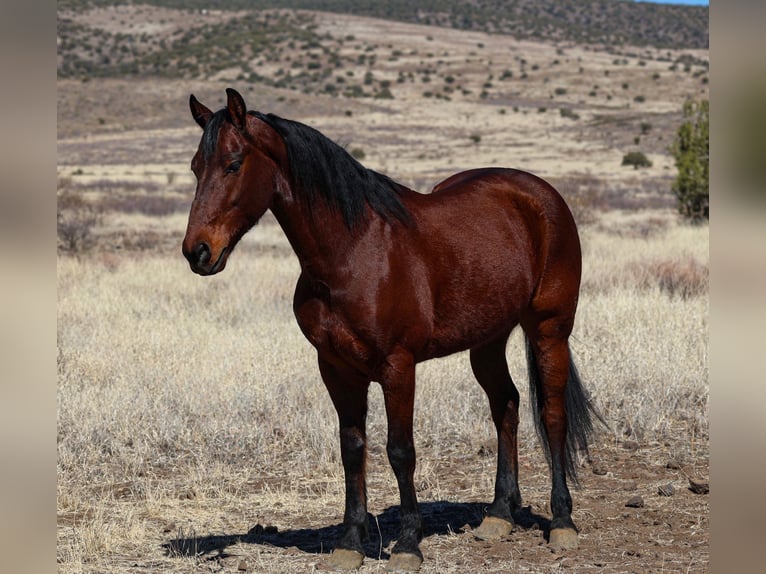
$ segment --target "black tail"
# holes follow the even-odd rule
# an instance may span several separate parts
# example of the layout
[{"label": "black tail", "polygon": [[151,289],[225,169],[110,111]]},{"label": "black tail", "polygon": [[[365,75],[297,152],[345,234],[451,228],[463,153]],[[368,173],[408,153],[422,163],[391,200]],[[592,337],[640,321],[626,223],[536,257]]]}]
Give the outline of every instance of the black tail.
[{"label": "black tail", "polygon": [[[569,373],[565,393],[565,402],[567,418],[566,451],[566,473],[575,485],[579,484],[576,471],[576,458],[578,452],[583,452],[587,457],[589,438],[593,431],[593,417],[606,426],[608,426],[591,401],[589,396],[582,384],[570,351],[569,358]],[[546,432],[541,418],[543,402],[541,390],[542,383],[539,372],[538,365],[529,341],[525,337],[531,401],[535,427],[549,465],[551,461],[549,445]]]}]

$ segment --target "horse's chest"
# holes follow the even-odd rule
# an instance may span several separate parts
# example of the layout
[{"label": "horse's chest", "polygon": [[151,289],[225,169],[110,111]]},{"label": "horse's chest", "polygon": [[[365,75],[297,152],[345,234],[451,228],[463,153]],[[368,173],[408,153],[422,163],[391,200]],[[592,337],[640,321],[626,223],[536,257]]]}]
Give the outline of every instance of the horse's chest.
[{"label": "horse's chest", "polygon": [[319,299],[310,299],[296,306],[295,313],[300,327],[305,336],[321,355],[338,359],[353,366],[360,371],[369,372],[373,367],[375,353],[369,344],[362,340],[346,322],[340,314],[333,312],[327,303]]}]

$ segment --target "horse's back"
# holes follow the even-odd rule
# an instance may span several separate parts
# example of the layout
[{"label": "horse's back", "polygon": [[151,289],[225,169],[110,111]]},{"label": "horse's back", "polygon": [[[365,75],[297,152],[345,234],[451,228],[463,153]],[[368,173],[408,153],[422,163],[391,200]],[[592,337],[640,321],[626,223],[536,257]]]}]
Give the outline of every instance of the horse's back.
[{"label": "horse's back", "polygon": [[484,194],[491,190],[500,191],[503,197],[519,200],[526,198],[533,200],[537,203],[550,203],[555,204],[555,208],[565,207],[565,203],[556,189],[543,179],[531,173],[519,169],[496,167],[487,167],[468,170],[457,173],[436,184],[430,194],[438,197],[465,194]]},{"label": "horse's back", "polygon": [[579,244],[575,222],[565,201],[554,187],[536,175],[517,169],[493,167],[474,169],[457,173],[437,184],[415,209],[422,212],[422,220],[435,232],[445,221],[460,222],[459,226],[489,228],[497,230],[505,229],[516,237],[529,236],[533,243],[546,242],[555,235],[568,242],[573,240]]}]

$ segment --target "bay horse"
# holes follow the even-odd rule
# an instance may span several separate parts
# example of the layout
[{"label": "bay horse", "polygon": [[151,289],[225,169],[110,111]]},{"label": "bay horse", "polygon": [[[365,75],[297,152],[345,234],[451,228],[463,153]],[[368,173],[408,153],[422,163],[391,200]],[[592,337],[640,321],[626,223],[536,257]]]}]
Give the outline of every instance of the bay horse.
[{"label": "bay horse", "polygon": [[270,208],[301,263],[292,307],[302,332],[317,350],[319,371],[338,415],[341,455],[345,476],[345,506],[343,532],[323,567],[342,570],[360,568],[364,557],[362,542],[368,527],[365,474],[367,395],[371,381],[381,384],[387,418],[387,454],[399,487],[401,531],[387,564],[389,570],[418,570],[423,559],[419,546],[423,530],[414,483],[413,413],[416,363],[469,349],[472,371],[488,397],[498,443],[494,498],[474,535],[480,539],[498,539],[513,531],[513,513],[520,508],[517,443],[519,394],[508,371],[505,350],[510,333],[519,323],[525,334],[531,394],[536,425],[550,468],[552,480],[549,543],[554,548],[576,548],[577,538],[566,476],[576,482],[575,461],[578,451],[586,451],[596,411],[580,381],[569,351],[581,276],[581,251],[576,225],[564,200],[552,186],[534,175],[513,169],[489,168],[461,172],[438,184],[429,195],[419,193],[363,166],[337,144],[307,125],[247,109],[241,94],[229,88],[226,107],[214,113],[190,95],[191,114],[204,133],[190,165],[198,181],[181,250],[195,273],[208,276],[223,271],[236,243]]}]

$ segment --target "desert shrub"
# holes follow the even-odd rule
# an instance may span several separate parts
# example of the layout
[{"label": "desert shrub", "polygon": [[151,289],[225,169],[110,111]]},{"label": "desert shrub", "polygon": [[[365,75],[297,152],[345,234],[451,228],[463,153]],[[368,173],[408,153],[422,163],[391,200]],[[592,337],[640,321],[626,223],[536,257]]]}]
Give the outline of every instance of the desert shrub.
[{"label": "desert shrub", "polygon": [[622,161],[623,166],[629,165],[634,167],[634,169],[638,169],[640,167],[651,167],[652,163],[646,156],[643,152],[636,151],[632,151],[624,155]]},{"label": "desert shrub", "polygon": [[709,219],[709,103],[707,99],[697,103],[690,101],[685,102],[683,109],[684,120],[678,129],[675,140],[670,149],[675,161],[678,173],[672,189],[677,198],[679,211],[683,217],[693,222],[698,222]]},{"label": "desert shrub", "polygon": [[358,160],[361,161],[365,159],[366,155],[365,151],[361,148],[356,147],[358,148],[353,148],[350,152],[353,157]]},{"label": "desert shrub", "polygon": [[80,193],[64,187],[59,192],[57,200],[57,239],[58,249],[63,252],[78,254],[90,250],[96,243],[95,230],[101,222],[102,216],[100,209],[83,197]]},{"label": "desert shrub", "polygon": [[570,108],[560,108],[560,113],[561,117],[570,119],[575,120],[579,119],[580,116]]},{"label": "desert shrub", "polygon": [[701,263],[691,256],[687,256],[679,259],[647,261],[633,263],[629,269],[638,287],[644,289],[656,286],[663,292],[672,297],[678,296],[683,299],[707,294],[709,283],[709,267]]}]

